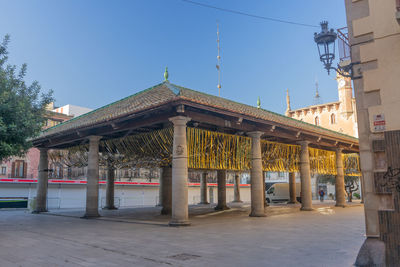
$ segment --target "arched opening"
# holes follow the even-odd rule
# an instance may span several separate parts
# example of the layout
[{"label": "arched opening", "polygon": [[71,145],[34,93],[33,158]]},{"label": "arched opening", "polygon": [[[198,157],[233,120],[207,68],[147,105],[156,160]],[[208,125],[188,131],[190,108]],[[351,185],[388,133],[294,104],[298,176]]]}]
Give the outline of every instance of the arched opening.
[{"label": "arched opening", "polygon": [[336,119],[335,114],[332,113],[330,117],[331,124],[336,124]]}]

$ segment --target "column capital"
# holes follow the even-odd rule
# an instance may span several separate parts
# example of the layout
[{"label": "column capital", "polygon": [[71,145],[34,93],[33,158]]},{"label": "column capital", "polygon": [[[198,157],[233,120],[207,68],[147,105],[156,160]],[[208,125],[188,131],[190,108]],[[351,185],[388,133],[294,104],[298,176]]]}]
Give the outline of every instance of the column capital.
[{"label": "column capital", "polygon": [[302,146],[308,146],[310,143],[310,141],[304,140],[300,140],[302,141],[297,141],[298,144]]},{"label": "column capital", "polygon": [[46,153],[49,149],[49,148],[40,147],[36,148],[42,153]]},{"label": "column capital", "polygon": [[88,140],[91,142],[96,142],[101,141],[99,140],[103,137],[102,136],[98,136],[92,135],[93,136],[88,136]]},{"label": "column capital", "polygon": [[187,122],[188,122],[192,119],[186,116],[176,116],[174,117],[169,118],[169,122],[170,120],[174,125],[175,126],[186,126]]},{"label": "column capital", "polygon": [[335,149],[336,153],[341,153],[343,150],[343,148],[339,147],[338,147]]},{"label": "column capital", "polygon": [[259,138],[265,133],[261,131],[253,131],[251,132],[247,132],[247,135],[253,138]]}]

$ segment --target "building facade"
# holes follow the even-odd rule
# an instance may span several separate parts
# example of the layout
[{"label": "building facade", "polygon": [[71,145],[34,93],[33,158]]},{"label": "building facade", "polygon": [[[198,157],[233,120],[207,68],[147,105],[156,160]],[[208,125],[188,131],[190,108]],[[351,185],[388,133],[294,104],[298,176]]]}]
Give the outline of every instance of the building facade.
[{"label": "building facade", "polygon": [[355,100],[353,96],[353,91],[350,77],[349,78],[338,75],[337,77],[338,87],[338,101],[328,103],[309,106],[291,111],[289,93],[287,90],[287,108],[285,114],[286,116],[312,124],[352,136],[358,137],[357,120]]},{"label": "building facade", "polygon": [[[38,148],[32,148],[22,157],[13,157],[7,161],[0,162],[0,178],[37,178],[38,174],[39,152]],[[45,115],[46,119],[45,123],[43,127],[45,129],[55,126],[59,124],[76,116],[82,115],[84,111],[85,113],[92,110],[87,108],[77,106],[69,105],[63,106],[66,108],[59,111],[54,107],[54,103],[50,103],[47,107],[47,110]],[[62,170],[56,166],[51,166],[55,168],[54,169],[53,175],[57,177],[62,175]]]},{"label": "building facade", "polygon": [[359,136],[361,168],[364,180],[365,218],[367,238],[361,249],[356,262],[356,266],[398,266],[400,259],[400,121],[400,93],[399,89],[400,79],[400,27],[399,23],[400,15],[400,1],[396,0],[375,1],[367,0],[345,0],[349,38],[351,50],[351,61],[356,64],[353,68],[358,79],[354,79],[354,83],[359,123]]}]

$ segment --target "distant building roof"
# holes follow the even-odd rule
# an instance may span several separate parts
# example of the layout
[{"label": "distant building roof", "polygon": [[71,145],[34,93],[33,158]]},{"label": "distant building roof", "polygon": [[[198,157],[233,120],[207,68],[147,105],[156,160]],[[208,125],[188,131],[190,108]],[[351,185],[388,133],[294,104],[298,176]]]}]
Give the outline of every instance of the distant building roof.
[{"label": "distant building roof", "polygon": [[78,106],[69,104],[53,109],[54,112],[62,113],[67,115],[77,117],[89,112],[93,110],[92,109],[85,107]]}]

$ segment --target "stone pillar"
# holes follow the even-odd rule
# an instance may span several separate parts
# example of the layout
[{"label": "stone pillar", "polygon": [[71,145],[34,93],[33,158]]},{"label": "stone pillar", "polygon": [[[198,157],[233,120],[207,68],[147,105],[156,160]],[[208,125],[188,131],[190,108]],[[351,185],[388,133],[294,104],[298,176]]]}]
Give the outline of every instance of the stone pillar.
[{"label": "stone pillar", "polygon": [[199,204],[209,204],[208,199],[208,194],[207,177],[207,172],[203,172],[200,181],[200,195],[201,199]]},{"label": "stone pillar", "polygon": [[109,163],[107,167],[108,167],[107,172],[106,194],[106,204],[104,208],[105,209],[114,210],[112,209],[117,209],[115,206],[114,200],[115,184],[115,168]]},{"label": "stone pillar", "polygon": [[241,201],[240,192],[240,175],[237,171],[235,174],[234,187],[234,200],[233,202],[237,203],[241,203],[244,201]]},{"label": "stone pillar", "polygon": [[226,170],[218,170],[217,173],[217,177],[218,197],[218,202],[216,208],[215,206],[215,210],[225,210],[230,208],[226,205],[226,177],[227,173]]},{"label": "stone pillar", "polygon": [[296,193],[296,184],[295,173],[293,172],[289,172],[289,193],[290,199],[288,203],[289,204],[295,204],[299,202],[297,202]]},{"label": "stone pillar", "polygon": [[162,202],[163,188],[163,181],[162,177],[163,173],[163,171],[161,168],[159,179],[159,193],[158,202],[156,206],[161,206],[161,207],[163,206]]},{"label": "stone pillar", "polygon": [[210,186],[209,189],[210,203],[214,203],[214,193],[213,190],[214,192],[214,187],[212,186]]},{"label": "stone pillar", "polygon": [[263,133],[264,132],[256,131],[254,132],[249,132],[248,135],[252,138],[251,151],[251,171],[250,176],[251,174],[251,211],[250,216],[255,217],[265,217],[264,209],[263,190],[263,176],[261,154],[261,145],[260,138]]},{"label": "stone pillar", "polygon": [[36,206],[34,212],[35,213],[46,212],[47,210],[47,198],[48,176],[48,149],[46,148],[39,148],[40,152],[40,156],[38,170],[37,196],[36,197]]},{"label": "stone pillar", "polygon": [[262,173],[263,179],[262,177],[263,181],[263,193],[264,207],[270,206],[269,205],[266,199],[266,186],[265,182],[266,172],[263,171]]},{"label": "stone pillar", "polygon": [[172,172],[172,215],[171,220],[169,223],[170,226],[183,226],[190,225],[188,214],[188,188],[187,184],[188,178],[188,161],[187,148],[186,125],[190,118],[183,116],[177,116],[169,119],[174,125],[173,149]]},{"label": "stone pillar", "polygon": [[162,190],[161,199],[162,207],[161,214],[164,215],[170,215],[172,210],[172,169],[170,166],[166,166],[162,168],[162,174],[160,180],[162,184]]},{"label": "stone pillar", "polygon": [[342,148],[337,148],[336,151],[336,162],[337,172],[335,184],[336,204],[335,206],[341,207],[345,207],[346,200],[345,199],[345,191],[344,172],[342,154]]},{"label": "stone pillar", "polygon": [[308,146],[309,142],[307,141],[300,141],[299,143],[301,147],[300,154],[300,168],[301,190],[301,210],[305,211],[309,211],[313,210],[312,205],[312,200],[311,179],[310,170],[309,153]]},{"label": "stone pillar", "polygon": [[99,140],[102,138],[99,136],[90,136],[89,139],[88,165],[87,178],[86,206],[86,210],[84,218],[91,218],[100,216],[98,210],[99,205],[98,201],[99,195]]}]

